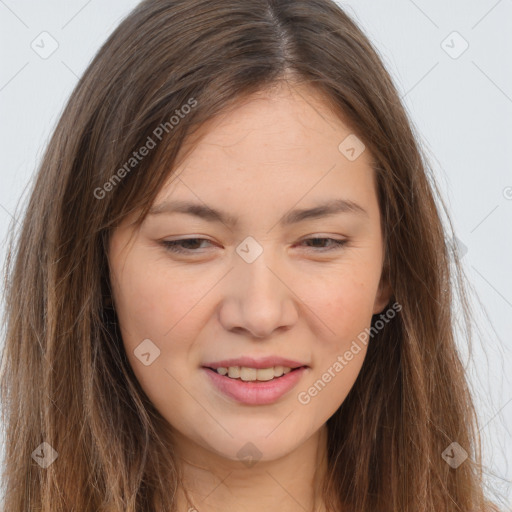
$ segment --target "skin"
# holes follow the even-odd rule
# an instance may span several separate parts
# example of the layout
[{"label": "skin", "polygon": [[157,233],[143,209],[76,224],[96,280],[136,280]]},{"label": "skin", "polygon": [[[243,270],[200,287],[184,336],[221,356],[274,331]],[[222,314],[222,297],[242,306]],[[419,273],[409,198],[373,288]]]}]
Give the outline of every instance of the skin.
[{"label": "skin", "polygon": [[[254,95],[229,112],[202,126],[200,144],[178,165],[179,179],[170,177],[153,204],[172,199],[190,200],[238,217],[238,224],[234,228],[181,213],[149,215],[139,230],[134,232],[128,219],[114,231],[109,250],[113,296],[129,361],[144,391],[169,424],[183,468],[184,484],[198,512],[241,510],[248,512],[266,510],[295,511],[325,510],[318,488],[326,470],[326,422],[343,402],[357,378],[366,353],[366,344],[359,343],[361,350],[306,405],[298,400],[298,393],[310,389],[371,323],[372,315],[387,310],[391,289],[381,278],[384,252],[376,187],[368,149],[352,162],[337,147],[353,131],[332,113],[314,89],[290,84]],[[223,395],[210,382],[201,364],[242,355],[260,356],[277,355],[294,359],[309,365],[297,386],[272,405],[243,405]],[[350,199],[366,210],[367,214],[341,213],[282,227],[278,221],[291,209],[312,207],[328,199]],[[247,236],[252,236],[264,251],[253,263],[247,263],[235,250]],[[160,349],[160,355],[146,367],[133,352],[148,337]],[[183,245],[189,254],[175,254],[160,242],[194,237],[208,240]],[[236,453],[250,441],[262,455],[250,468]],[[313,243],[303,241],[312,237],[346,239],[348,244],[338,248],[328,241]],[[180,490],[178,511],[193,510]]]}]

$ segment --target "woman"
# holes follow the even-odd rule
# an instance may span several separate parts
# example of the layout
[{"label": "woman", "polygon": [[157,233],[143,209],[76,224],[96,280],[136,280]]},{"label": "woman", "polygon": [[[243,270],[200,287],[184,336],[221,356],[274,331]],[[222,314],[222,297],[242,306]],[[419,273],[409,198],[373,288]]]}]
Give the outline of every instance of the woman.
[{"label": "woman", "polygon": [[7,443],[4,476],[6,511],[77,511],[266,510],[322,512],[498,510],[484,497],[475,411],[453,338],[452,285],[460,290],[466,321],[470,315],[456,253],[453,267],[431,176],[391,79],[370,42],[339,7],[328,0],[227,0],[146,0],[123,21],[99,51],[70,98],[47,149],[35,183],[8,274],[6,309],[7,330],[1,383]]}]

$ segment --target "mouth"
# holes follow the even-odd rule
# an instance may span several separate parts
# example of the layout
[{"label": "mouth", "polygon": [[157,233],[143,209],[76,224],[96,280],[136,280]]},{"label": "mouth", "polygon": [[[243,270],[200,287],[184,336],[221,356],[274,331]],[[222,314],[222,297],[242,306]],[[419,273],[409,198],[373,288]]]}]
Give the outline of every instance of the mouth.
[{"label": "mouth", "polygon": [[268,405],[276,402],[287,395],[310,369],[308,366],[302,365],[294,368],[286,367],[253,368],[249,367],[210,367],[206,366],[202,367],[209,381],[222,396],[241,404],[250,405]]},{"label": "mouth", "polygon": [[282,378],[286,375],[308,367],[305,365],[293,367],[278,365],[265,368],[258,368],[242,366],[233,366],[225,367],[221,366],[217,367],[204,367],[205,369],[230,379],[246,382],[265,382],[274,381]]}]

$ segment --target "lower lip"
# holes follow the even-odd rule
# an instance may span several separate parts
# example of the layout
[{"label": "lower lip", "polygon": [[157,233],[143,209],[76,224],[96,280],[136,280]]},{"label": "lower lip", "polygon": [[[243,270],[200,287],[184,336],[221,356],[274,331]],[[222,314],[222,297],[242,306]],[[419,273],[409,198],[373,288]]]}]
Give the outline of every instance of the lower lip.
[{"label": "lower lip", "polygon": [[210,379],[217,388],[226,395],[241,403],[252,405],[267,405],[275,402],[294,387],[299,381],[304,373],[308,368],[304,367],[294,370],[278,378],[268,381],[261,381],[247,382],[240,379],[232,379],[226,376],[223,376],[210,369],[203,367]]}]

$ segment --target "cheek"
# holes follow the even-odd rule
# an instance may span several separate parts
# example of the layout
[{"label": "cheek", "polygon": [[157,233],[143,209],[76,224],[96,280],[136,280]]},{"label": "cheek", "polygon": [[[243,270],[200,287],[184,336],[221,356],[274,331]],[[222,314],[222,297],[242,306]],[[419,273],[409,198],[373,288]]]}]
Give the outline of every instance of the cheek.
[{"label": "cheek", "polygon": [[299,293],[307,307],[318,317],[324,335],[320,337],[334,349],[339,349],[341,345],[348,342],[370,324],[377,285],[377,281],[370,272],[362,273],[353,267],[348,267],[336,272],[330,272],[327,279],[310,279],[301,289]]},{"label": "cheek", "polygon": [[366,339],[360,334],[370,327],[375,288],[371,282],[358,280],[356,275],[345,274],[342,278],[329,280],[316,287],[310,287],[305,301],[320,320],[322,331],[316,335],[313,357],[313,372],[305,386],[300,389],[296,399],[304,407],[308,414],[326,421],[344,401],[354,384],[362,367],[367,350]]},{"label": "cheek", "polygon": [[[174,407],[182,408],[187,395],[180,392],[181,386],[175,382],[186,382],[188,369],[184,364],[196,338],[195,330],[201,328],[201,309],[198,304],[205,292],[204,281],[187,278],[186,273],[170,272],[169,266],[162,261],[151,260],[136,249],[117,267],[116,277],[112,282],[120,328],[124,347],[131,366],[140,384],[152,402],[161,408]],[[148,352],[147,366],[141,357]]]},{"label": "cheek", "polygon": [[128,334],[125,340],[130,340],[130,344],[135,343],[140,339],[153,337],[161,343],[174,337],[178,330],[181,337],[188,337],[183,331],[183,327],[191,325],[187,320],[189,316],[197,314],[197,307],[207,288],[204,283],[210,281],[206,275],[203,281],[197,274],[188,276],[186,272],[177,272],[169,267],[163,259],[153,260],[134,250],[121,267],[122,274],[117,274],[117,281],[115,287],[116,306],[122,330],[124,325]]}]

